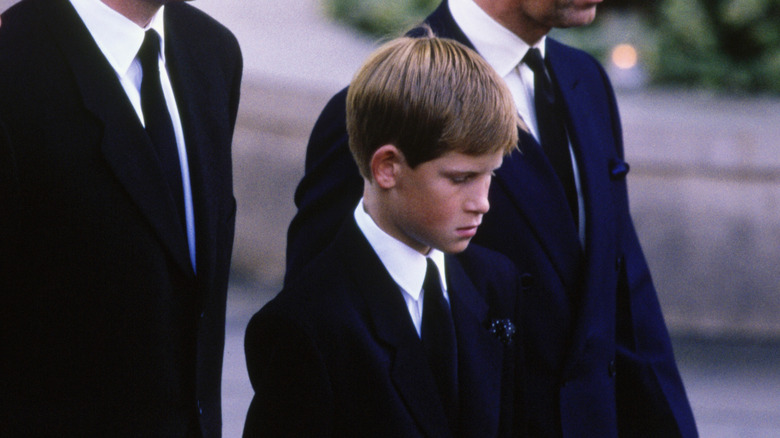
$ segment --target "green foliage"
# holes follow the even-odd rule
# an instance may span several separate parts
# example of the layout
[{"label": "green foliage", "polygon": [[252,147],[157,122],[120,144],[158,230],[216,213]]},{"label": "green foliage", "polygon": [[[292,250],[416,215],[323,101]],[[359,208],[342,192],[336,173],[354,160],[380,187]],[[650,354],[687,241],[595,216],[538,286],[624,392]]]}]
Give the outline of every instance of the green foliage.
[{"label": "green foliage", "polygon": [[664,0],[658,12],[659,34],[658,48],[663,60],[655,74],[655,79],[659,82],[703,87],[734,92],[740,91],[780,93],[780,0]]},{"label": "green foliage", "polygon": [[439,4],[439,0],[327,0],[326,7],[329,14],[338,20],[346,23],[367,34],[377,37],[385,37],[389,35],[396,35],[420,22]]},{"label": "green foliage", "polygon": [[[780,0],[663,0],[639,3],[635,0],[608,0],[599,7],[596,21],[591,25],[578,29],[554,30],[552,35],[570,44],[583,48],[607,64],[610,50],[617,44],[628,43],[638,50],[641,66],[654,84],[675,85],[733,92],[764,92],[780,94]],[[327,10],[334,18],[375,37],[384,37],[397,35],[420,21],[438,5],[441,0],[326,0]]]}]

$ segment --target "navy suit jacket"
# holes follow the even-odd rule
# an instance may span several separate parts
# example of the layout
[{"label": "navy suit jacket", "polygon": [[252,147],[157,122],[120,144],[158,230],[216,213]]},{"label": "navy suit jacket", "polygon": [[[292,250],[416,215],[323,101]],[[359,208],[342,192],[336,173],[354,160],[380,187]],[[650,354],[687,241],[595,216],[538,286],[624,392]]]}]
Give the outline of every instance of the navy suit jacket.
[{"label": "navy suit jacket", "polygon": [[439,399],[434,378],[400,290],[351,218],[344,225],[329,248],[250,321],[245,340],[248,371],[256,394],[249,409],[244,436],[295,437],[417,437],[443,438],[453,436],[478,438],[522,436],[522,396],[515,390],[522,387],[522,368],[515,368],[515,358],[522,353],[519,332],[513,342],[506,344],[489,330],[491,322],[498,319],[514,319],[522,292],[517,272],[511,261],[494,252],[473,246],[460,255],[445,257],[448,289],[458,345],[458,371],[461,406],[460,433],[453,435]]},{"label": "navy suit jacket", "polygon": [[193,7],[183,3],[170,3],[165,9],[166,57],[186,140],[195,212],[197,276],[189,260],[185,230],[178,217],[155,151],[115,74],[68,0],[23,0],[4,13],[0,30],[0,122],[6,130],[0,137],[0,295],[0,436],[180,436],[200,430],[204,437],[221,436],[220,385],[224,338],[226,293],[235,217],[230,150],[239,97],[241,57],[237,42],[229,31]]},{"label": "navy suit jacket", "polygon": [[[527,401],[530,433],[535,436],[595,437],[626,436],[697,436],[696,427],[674,358],[655,290],[629,212],[622,134],[615,96],[604,69],[590,55],[547,38],[546,58],[566,107],[568,132],[577,158],[585,206],[586,242],[583,249],[566,203],[564,191],[541,147],[529,134],[521,133],[519,150],[512,153],[497,172],[490,191],[490,208],[473,242],[505,254],[524,270],[524,281],[536,285],[537,294],[529,293],[524,299],[524,327],[528,378]],[[327,104],[313,130],[307,150],[306,171],[294,197],[299,210],[288,230],[287,282],[324,247],[361,194],[362,182],[347,147],[344,89]],[[473,47],[452,18],[445,1],[426,20],[438,36],[451,38]]]}]

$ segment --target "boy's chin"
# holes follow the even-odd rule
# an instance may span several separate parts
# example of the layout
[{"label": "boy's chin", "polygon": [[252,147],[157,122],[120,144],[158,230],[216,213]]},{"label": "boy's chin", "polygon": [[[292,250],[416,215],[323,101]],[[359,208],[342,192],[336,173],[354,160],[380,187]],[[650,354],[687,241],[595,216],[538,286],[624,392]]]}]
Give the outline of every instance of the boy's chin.
[{"label": "boy's chin", "polygon": [[440,251],[447,254],[455,254],[465,251],[468,246],[471,240],[472,239],[468,239],[463,241],[455,242],[443,248],[439,248]]}]

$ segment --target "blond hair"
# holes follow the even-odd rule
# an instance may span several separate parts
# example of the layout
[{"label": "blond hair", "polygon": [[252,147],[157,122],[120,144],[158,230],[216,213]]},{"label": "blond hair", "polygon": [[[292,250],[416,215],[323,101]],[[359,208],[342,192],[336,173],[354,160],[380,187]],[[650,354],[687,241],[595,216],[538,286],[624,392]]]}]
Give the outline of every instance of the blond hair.
[{"label": "blond hair", "polygon": [[384,44],[371,54],[355,75],[348,90],[346,110],[350,149],[364,178],[371,180],[370,161],[374,152],[383,145],[392,144],[403,153],[409,166],[413,167],[452,151],[474,156],[501,151],[506,155],[515,148],[518,140],[518,127],[522,126],[511,95],[504,82],[476,52],[453,40],[435,37],[428,28],[428,35],[420,38],[401,37]]}]

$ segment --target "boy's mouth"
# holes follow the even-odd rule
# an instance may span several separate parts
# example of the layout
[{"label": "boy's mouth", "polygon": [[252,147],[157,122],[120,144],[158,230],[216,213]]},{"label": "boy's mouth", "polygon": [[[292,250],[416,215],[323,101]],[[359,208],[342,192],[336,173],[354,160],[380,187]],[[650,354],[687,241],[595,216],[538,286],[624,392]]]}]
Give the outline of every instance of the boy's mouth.
[{"label": "boy's mouth", "polygon": [[473,237],[476,233],[477,230],[479,226],[479,224],[469,226],[456,228],[457,233],[462,237]]}]

